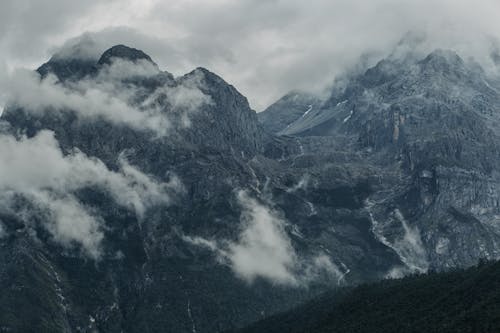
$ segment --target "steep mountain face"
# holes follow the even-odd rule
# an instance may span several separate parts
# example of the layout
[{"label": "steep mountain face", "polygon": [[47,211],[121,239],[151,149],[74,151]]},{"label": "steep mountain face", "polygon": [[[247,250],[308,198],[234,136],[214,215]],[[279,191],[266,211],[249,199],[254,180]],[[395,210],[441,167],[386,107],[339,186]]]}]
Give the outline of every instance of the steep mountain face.
[{"label": "steep mountain face", "polygon": [[[439,51],[420,61],[387,59],[335,91],[322,105],[315,97],[291,94],[259,116],[251,110],[245,97],[218,76],[201,67],[179,78],[161,70],[144,52],[118,45],[93,58],[78,48],[54,56],[33,75],[25,78],[26,82],[1,116],[0,154],[10,157],[0,164],[10,176],[0,180],[0,287],[0,306],[27,310],[25,318],[8,311],[0,314],[1,329],[24,332],[39,326],[37,331],[174,332],[219,332],[249,323],[307,300],[326,289],[415,272],[474,264],[481,257],[496,258],[498,238],[495,219],[498,214],[496,129],[498,94],[481,70],[448,52]],[[285,113],[290,102],[293,114]]]},{"label": "steep mountain face", "polygon": [[254,111],[250,109],[247,99],[243,96],[233,87],[216,75],[203,68],[199,68],[183,77],[183,80],[189,80],[193,77],[203,77],[201,87],[201,91],[212,99],[205,107],[192,115],[191,127],[189,129],[188,140],[199,146],[209,146],[230,151],[233,154],[247,155],[247,157],[251,157],[263,151],[265,143],[269,138],[262,130]]},{"label": "steep mountain face", "polygon": [[397,165],[390,186],[368,198],[365,209],[370,213],[374,232],[381,241],[395,250],[411,270],[425,271],[429,266],[435,269],[471,265],[480,257],[495,259],[499,256],[498,237],[498,194],[499,128],[500,90],[477,64],[465,62],[452,51],[437,50],[419,61],[413,57],[385,59],[362,74],[351,78],[345,86],[337,87],[331,96],[322,106],[293,122],[282,134],[295,137],[313,147],[303,147],[306,155],[310,149],[319,150],[317,141],[328,142],[337,149],[363,155],[366,164],[381,170]]},{"label": "steep mountain face", "polygon": [[[0,297],[2,308],[26,309],[26,317],[9,311],[0,314],[1,329],[13,331],[75,331],[216,332],[244,325],[277,311],[284,310],[334,286],[379,278],[400,261],[398,257],[373,237],[363,203],[371,188],[372,172],[352,169],[360,176],[354,181],[337,165],[318,168],[303,158],[302,144],[293,139],[275,137],[264,130],[243,96],[218,76],[202,68],[178,78],[160,70],[150,58],[137,50],[115,46],[93,61],[56,55],[39,69],[40,77],[29,78],[33,89],[12,102],[2,115],[2,149],[16,157],[8,148],[18,146],[15,151],[27,149],[28,161],[41,163],[40,167],[15,162],[5,170],[19,169],[30,177],[40,174],[44,181],[39,185],[39,176],[27,185],[13,180],[0,184],[9,195],[2,202],[0,242],[1,254],[0,284],[4,291]],[[44,151],[50,152],[47,162],[59,161],[45,167]]]},{"label": "steep mountain face", "polygon": [[[65,98],[74,98],[73,94],[85,85],[100,88],[102,84],[114,94],[127,90],[127,104],[152,113],[143,126],[135,127],[143,118],[133,118],[134,124],[123,123],[123,119],[129,116],[125,106],[116,119],[103,112],[95,118],[86,118],[87,104],[83,111],[48,106],[41,112],[31,110],[23,105],[15,104],[5,110],[1,120],[9,124],[11,133],[22,133],[35,140],[44,129],[52,131],[65,154],[71,155],[76,148],[89,157],[99,159],[111,170],[120,169],[124,154],[128,162],[160,182],[171,182],[173,174],[182,180],[181,188],[168,206],[160,204],[138,216],[115,204],[108,193],[90,185],[75,194],[84,205],[89,206],[102,218],[104,238],[101,259],[94,261],[73,251],[69,252],[55,242],[43,226],[45,222],[23,217],[21,211],[34,209],[28,199],[22,199],[0,219],[6,236],[1,238],[2,254],[1,285],[7,287],[1,298],[2,308],[26,309],[26,317],[4,312],[0,321],[3,329],[10,331],[110,331],[213,332],[260,317],[262,311],[271,312],[278,304],[274,297],[293,303],[305,297],[308,292],[304,290],[290,292],[264,283],[250,288],[245,281],[236,278],[227,265],[218,265],[214,254],[182,241],[183,232],[192,234],[214,223],[214,217],[223,221],[209,228],[234,236],[240,211],[234,199],[234,189],[240,184],[243,189],[251,176],[245,163],[262,149],[265,135],[245,98],[219,77],[204,69],[198,69],[176,80],[168,73],[159,71],[151,59],[141,51],[117,45],[105,52],[100,59],[91,65],[78,59],[54,59],[37,70],[44,76],[53,75],[58,78],[57,88],[65,91]],[[118,74],[123,72],[124,63],[125,69],[133,67],[130,75],[116,77],[112,66],[120,65]]]}]

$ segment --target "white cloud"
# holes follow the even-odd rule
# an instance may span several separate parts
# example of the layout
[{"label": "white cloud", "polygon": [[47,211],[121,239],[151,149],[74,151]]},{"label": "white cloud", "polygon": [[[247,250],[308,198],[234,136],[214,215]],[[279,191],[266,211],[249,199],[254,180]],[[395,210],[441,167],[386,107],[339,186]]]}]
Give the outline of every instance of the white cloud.
[{"label": "white cloud", "polygon": [[319,276],[332,276],[337,277],[337,281],[339,284],[347,273],[343,273],[332,261],[330,257],[324,253],[320,253],[312,258],[310,263],[306,266],[304,278],[307,281],[314,281]]},{"label": "white cloud", "polygon": [[[211,105],[213,102],[210,96],[205,94],[201,89],[204,85],[204,75],[202,71],[197,70],[192,74],[190,75],[178,80],[179,84],[172,86],[162,86],[157,89],[142,103],[142,107],[149,110],[153,109],[154,110],[158,100],[166,100],[168,105],[171,117],[177,117],[180,121],[179,125],[182,127],[188,127],[191,125],[190,116],[199,110],[203,105]],[[157,110],[157,112],[161,112],[161,110]]]},{"label": "white cloud", "polygon": [[110,190],[117,202],[125,206],[130,206],[134,208],[138,217],[142,217],[148,207],[160,204],[166,204],[170,203],[170,196],[175,193],[181,193],[185,191],[184,187],[180,179],[176,175],[171,174],[168,183],[159,183],[136,168],[132,166],[122,156],[119,161],[122,176],[118,176],[114,173],[103,178],[101,182],[105,187]]},{"label": "white cloud", "polygon": [[[107,64],[102,68],[100,70],[96,79],[96,81],[101,82],[109,82],[118,83],[115,81],[125,79],[131,77],[147,77],[155,75],[160,73],[160,71],[156,65],[145,59],[140,59],[133,62],[123,59],[118,58],[114,58],[111,64]],[[81,49],[85,49],[84,47]]]},{"label": "white cloud", "polygon": [[74,111],[80,118],[94,120],[102,118],[115,124],[126,125],[136,129],[142,130],[146,129],[154,131],[159,135],[166,135],[169,127],[169,122],[165,116],[157,113],[147,111],[143,112],[127,103],[126,99],[133,92],[128,90],[116,91],[110,91],[113,86],[101,84],[90,85],[85,81],[78,86],[79,90],[69,88],[57,83],[56,77],[49,75],[44,79],[40,79],[37,73],[26,70],[16,70],[0,85],[3,90],[4,98],[8,104],[14,104],[21,107],[27,111],[41,114],[48,110],[57,111]]},{"label": "white cloud", "polygon": [[221,263],[229,265],[238,277],[250,283],[260,277],[273,283],[297,287],[305,286],[321,277],[340,279],[343,275],[327,254],[321,253],[311,256],[302,256],[297,253],[286,230],[287,223],[277,212],[253,198],[246,191],[239,191],[236,196],[242,209],[240,231],[238,237],[235,241],[225,240],[214,240],[197,237],[183,236],[184,240],[193,245],[205,248],[215,253]]},{"label": "white cloud", "polygon": [[241,218],[242,226],[242,231],[237,242],[230,243],[227,250],[231,266],[237,275],[251,282],[257,277],[261,277],[284,284],[296,284],[297,280],[295,276],[294,271],[298,263],[298,257],[285,230],[285,224],[284,220],[278,217],[276,213],[249,196],[246,192],[240,191],[238,194],[238,200],[243,210]]},{"label": "white cloud", "polygon": [[[144,93],[140,87],[124,83],[122,79],[139,76],[146,77],[159,74],[158,68],[150,62],[143,60],[132,62],[121,59],[115,59],[110,65],[106,65],[101,69],[96,77],[87,77],[77,82],[59,83],[55,76],[49,75],[43,79],[35,72],[23,69],[18,69],[5,77],[0,74],[0,100],[4,100],[6,104],[12,104],[22,107],[25,111],[40,114],[48,111],[67,112],[71,110],[80,118],[94,121],[101,118],[114,124],[123,125],[139,130],[150,130],[157,136],[167,136],[172,126],[171,122],[174,115],[183,117],[180,126],[189,126],[189,116],[205,104],[211,103],[211,99],[200,90],[202,80],[198,77],[203,74],[194,75],[189,79],[179,82],[172,86],[163,86],[159,88],[141,105],[135,105],[138,96]],[[165,97],[169,109],[165,110],[163,106],[156,103],[160,97]]]},{"label": "white cloud", "polygon": [[219,249],[219,246],[216,241],[210,240],[200,237],[191,237],[193,236],[182,235],[182,237],[181,237],[184,241],[193,245],[206,248],[214,252],[219,252],[220,255],[224,257],[228,254],[224,253],[226,252]]},{"label": "white cloud", "polygon": [[101,243],[104,237],[100,224],[99,217],[94,215],[75,198],[71,195],[66,195],[60,198],[47,191],[41,191],[35,190],[26,195],[42,212],[46,212],[47,216],[42,218],[46,218],[45,225],[46,229],[50,232],[56,241],[67,248],[72,248],[78,243],[88,256],[95,259],[99,258],[101,254]]},{"label": "white cloud", "polygon": [[[372,225],[372,231],[378,240],[385,245],[393,250],[399,257],[403,265],[396,266],[390,269],[386,276],[389,278],[400,278],[408,274],[415,273],[426,273],[429,267],[429,264],[426,251],[421,238],[420,232],[417,226],[411,226],[398,208],[394,210],[387,221],[382,223],[376,220],[372,212],[373,202],[367,200],[365,206],[369,214]],[[384,229],[387,223],[395,222],[396,221],[401,224],[400,233],[395,235],[392,239],[388,239],[384,233]]]},{"label": "white cloud", "polygon": [[169,204],[172,195],[182,190],[182,185],[176,177],[172,177],[169,183],[159,183],[129,164],[124,158],[120,158],[120,170],[116,172],[110,170],[98,159],[89,157],[77,150],[66,156],[62,153],[51,131],[42,131],[36,137],[16,139],[10,135],[0,134],[0,192],[0,204],[3,209],[12,209],[15,195],[22,195],[47,215],[48,219],[44,225],[56,241],[66,246],[74,244],[80,245],[86,254],[93,258],[99,258],[101,251],[100,245],[103,238],[101,219],[90,207],[83,206],[73,194],[80,189],[95,187],[107,192],[120,205],[135,211],[140,220],[148,207],[159,204]]},{"label": "white cloud", "polygon": [[394,210],[394,216],[400,221],[403,229],[403,236],[394,240],[393,248],[406,266],[406,270],[403,270],[396,268],[391,271],[387,276],[394,277],[399,277],[399,272],[408,273],[415,273],[413,272],[424,273],[428,271],[429,264],[426,251],[421,239],[420,232],[417,226],[410,226],[399,209]]}]

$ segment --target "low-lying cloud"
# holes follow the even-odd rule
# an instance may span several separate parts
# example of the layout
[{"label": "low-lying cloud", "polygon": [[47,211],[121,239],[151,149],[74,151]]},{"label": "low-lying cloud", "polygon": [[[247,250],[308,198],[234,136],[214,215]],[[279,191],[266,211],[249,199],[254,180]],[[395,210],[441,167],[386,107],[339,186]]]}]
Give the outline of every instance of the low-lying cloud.
[{"label": "low-lying cloud", "polygon": [[108,169],[100,160],[87,156],[76,149],[67,156],[63,155],[53,133],[49,131],[42,131],[32,138],[21,137],[17,139],[10,135],[0,134],[0,200],[2,209],[18,215],[27,224],[32,223],[30,214],[16,211],[16,198],[20,195],[33,204],[42,215],[43,226],[49,231],[55,241],[66,247],[79,246],[85,254],[97,260],[102,254],[101,243],[104,237],[102,219],[95,210],[82,204],[76,196],[76,191],[87,188],[96,188],[108,193],[116,203],[135,212],[139,220],[143,217],[148,207],[160,204],[168,204],[172,196],[182,190],[182,185],[178,178],[174,177],[167,183],[158,182],[131,165],[124,158],[120,158],[120,169],[116,172]]},{"label": "low-lying cloud", "polygon": [[313,256],[302,256],[296,251],[286,230],[287,222],[276,211],[252,197],[246,191],[239,191],[236,196],[242,210],[240,218],[240,231],[236,240],[214,240],[197,237],[183,236],[184,240],[193,245],[205,248],[215,253],[219,261],[230,266],[236,276],[250,283],[254,282],[257,278],[261,278],[277,284],[293,286],[304,286],[322,276],[338,279],[343,275],[326,253],[319,253]]},{"label": "low-lying cloud", "polygon": [[237,241],[229,243],[227,251],[231,266],[237,275],[249,281],[253,281],[258,277],[266,278],[270,280],[288,284],[295,284],[297,280],[293,272],[298,263],[298,258],[286,233],[284,220],[280,219],[272,210],[260,204],[244,192],[239,192],[237,196],[242,209],[241,220],[242,226],[242,230]]},{"label": "low-lying cloud", "polygon": [[[152,131],[157,137],[168,135],[172,128],[172,120],[181,115],[182,121],[174,126],[189,126],[189,116],[205,104],[211,103],[211,99],[200,90],[202,79],[196,77],[204,74],[198,74],[189,79],[170,85],[161,86],[149,96],[146,101],[140,103],[136,102],[142,95],[147,94],[142,87],[125,82],[124,78],[151,77],[160,73],[155,65],[145,60],[133,62],[115,58],[112,63],[101,68],[96,76],[86,77],[75,82],[71,81],[63,84],[51,73],[42,79],[38,73],[23,69],[18,69],[5,77],[0,77],[0,100],[4,100],[4,104],[17,106],[28,112],[40,115],[46,112],[73,112],[81,119],[96,121],[102,119],[117,125],[129,126],[134,129]],[[158,103],[161,97],[162,103]]]},{"label": "low-lying cloud", "polygon": [[161,113],[164,106],[157,101],[165,101],[171,118],[170,120],[176,119],[173,126],[187,127],[191,127],[191,116],[204,106],[213,104],[212,98],[201,90],[204,85],[204,73],[199,70],[195,70],[194,72],[177,80],[178,84],[171,86],[162,86],[156,89],[141,105],[143,109],[150,110],[154,110]]}]

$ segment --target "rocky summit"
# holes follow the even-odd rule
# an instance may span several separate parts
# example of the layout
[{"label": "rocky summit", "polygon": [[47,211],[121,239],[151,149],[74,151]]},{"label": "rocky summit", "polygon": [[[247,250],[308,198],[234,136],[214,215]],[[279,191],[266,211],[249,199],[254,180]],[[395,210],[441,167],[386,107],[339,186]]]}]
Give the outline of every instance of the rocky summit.
[{"label": "rocky summit", "polygon": [[[500,85],[475,62],[465,61],[452,51],[438,50],[424,57],[388,57],[367,70],[335,83],[327,99],[293,91],[257,115],[237,89],[203,67],[178,78],[160,69],[146,53],[120,44],[105,51],[99,59],[79,56],[78,51],[55,55],[29,79],[40,94],[26,93],[6,108],[1,117],[1,140],[29,148],[28,154],[48,151],[63,164],[51,168],[55,174],[34,188],[6,186],[8,209],[0,210],[0,332],[27,332],[35,326],[38,332],[221,332],[242,327],[267,316],[288,309],[332,288],[423,272],[471,266],[481,258],[498,259],[500,253],[499,186]],[[19,165],[19,173],[45,166],[42,156],[33,166]],[[44,103],[47,93],[59,102]],[[67,224],[81,228],[75,236]]]}]

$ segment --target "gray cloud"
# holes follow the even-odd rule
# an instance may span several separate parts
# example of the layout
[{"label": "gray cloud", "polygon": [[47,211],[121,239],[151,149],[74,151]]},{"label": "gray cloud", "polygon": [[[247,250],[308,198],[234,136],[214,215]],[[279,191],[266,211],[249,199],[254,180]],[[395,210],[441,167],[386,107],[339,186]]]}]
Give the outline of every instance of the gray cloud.
[{"label": "gray cloud", "polygon": [[[0,51],[0,59],[6,61],[12,66],[27,65],[35,65],[50,56],[50,51],[56,43],[60,43],[75,33],[80,33],[85,30],[85,21],[102,6],[99,0],[91,0],[77,3],[60,0],[37,1],[27,0],[12,1],[8,0],[0,3]],[[118,1],[108,1],[108,6],[115,5]]]},{"label": "gray cloud", "polygon": [[[168,183],[159,183],[129,164],[123,157],[120,161],[120,171],[110,171],[99,159],[89,157],[77,150],[68,156],[63,155],[51,131],[43,131],[31,139],[23,137],[18,139],[6,134],[0,134],[0,198],[0,205],[3,211],[13,211],[16,196],[21,195],[34,204],[45,217],[44,226],[51,234],[56,242],[71,248],[76,244],[91,258],[98,259],[101,254],[101,243],[103,237],[101,217],[92,208],[82,205],[74,195],[77,190],[90,187],[97,187],[107,192],[120,205],[135,211],[138,219],[142,218],[147,208],[153,205],[169,203],[172,195],[183,190],[180,180],[173,176]],[[14,212],[30,224],[30,216],[27,212]],[[30,163],[37,160],[36,164]]]},{"label": "gray cloud", "polygon": [[38,1],[28,0],[6,0],[0,6],[0,57],[10,68],[16,64],[33,65],[39,63],[67,39],[89,31],[107,47],[117,43],[125,43],[142,49],[153,57],[162,67],[176,74],[184,73],[197,66],[207,67],[220,74],[249,97],[252,106],[259,110],[292,88],[298,88],[319,91],[347,67],[355,66],[362,53],[371,62],[388,53],[407,30],[423,30],[428,36],[425,48],[455,48],[466,56],[474,56],[487,65],[490,63],[491,41],[500,37],[500,27],[497,19],[500,3],[495,0],[473,1],[467,0],[375,0],[371,1],[353,0],[315,0],[306,2],[297,0],[275,0],[271,1],[251,0],[232,1],[224,0],[203,0],[199,1],[179,0],[166,2],[158,0],[136,0],[99,2],[94,0],[78,3],[59,0]]}]

